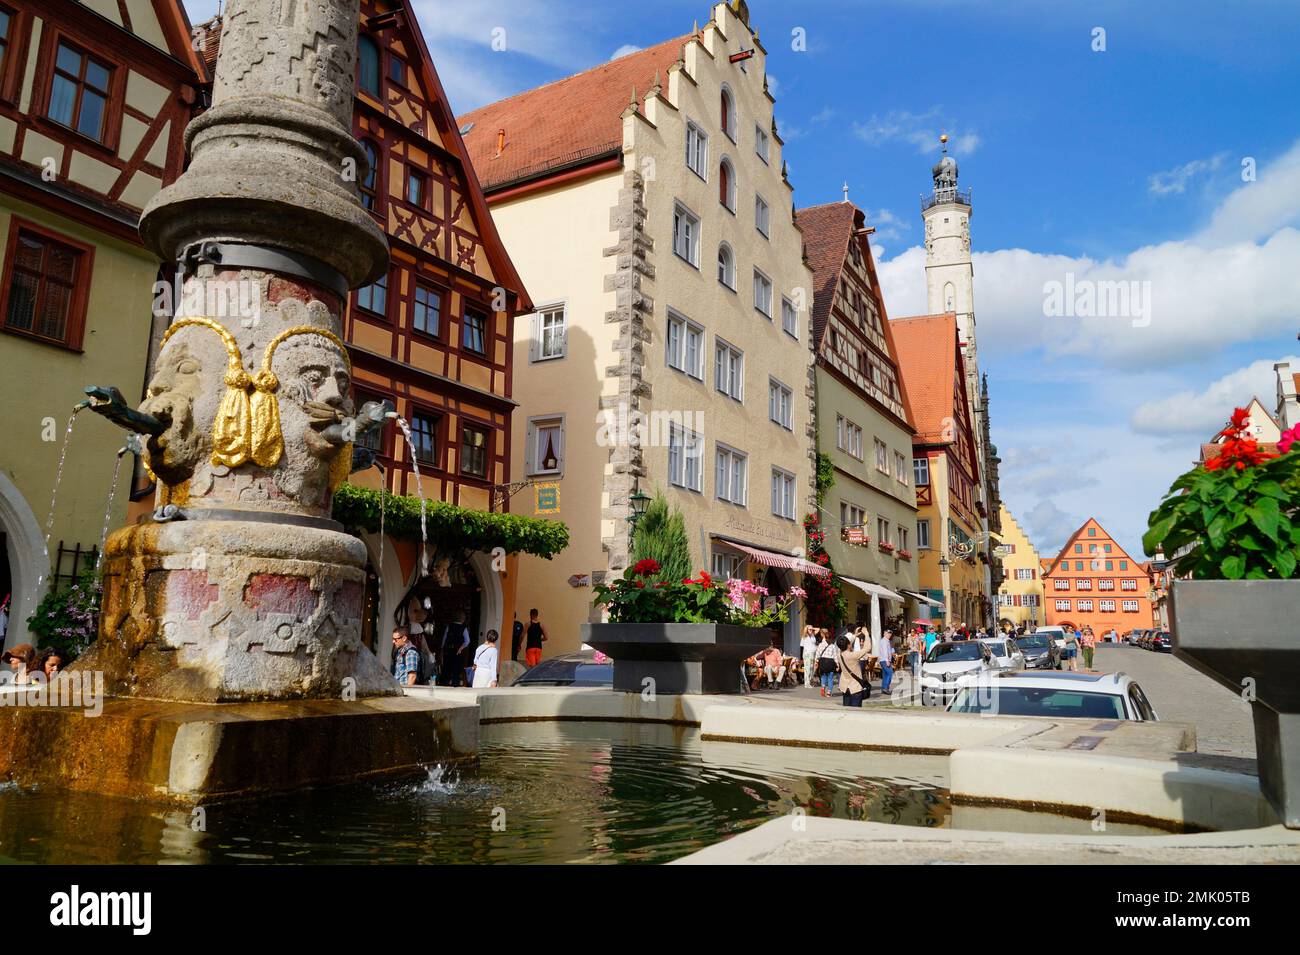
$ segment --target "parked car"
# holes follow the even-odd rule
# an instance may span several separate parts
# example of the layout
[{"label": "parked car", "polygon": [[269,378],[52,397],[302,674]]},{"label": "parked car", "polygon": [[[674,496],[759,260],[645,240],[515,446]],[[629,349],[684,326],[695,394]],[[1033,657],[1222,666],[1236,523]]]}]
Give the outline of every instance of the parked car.
[{"label": "parked car", "polygon": [[1061,669],[1061,654],[1060,649],[1050,635],[1034,633],[1018,637],[1015,641],[1023,656],[1026,669]]},{"label": "parked car", "polygon": [[1065,627],[1054,625],[1039,627],[1034,631],[1035,635],[1043,635],[1051,638],[1058,650],[1063,650],[1065,646]]},{"label": "parked car", "polygon": [[1159,630],[1153,630],[1148,632],[1146,648],[1155,651],[1172,653],[1173,649],[1172,644],[1172,638],[1169,631]]},{"label": "parked car", "polygon": [[977,640],[939,642],[932,647],[922,664],[920,678],[922,705],[943,705],[951,700],[961,681],[992,669],[992,655],[987,645]]},{"label": "parked car", "polygon": [[1144,630],[1138,629],[1132,629],[1123,636],[1122,642],[1131,646],[1139,646],[1139,640]]},{"label": "parked car", "polygon": [[991,664],[994,669],[1012,671],[1023,670],[1026,666],[1025,657],[1014,639],[1004,636],[983,638],[980,642],[988,647],[991,655]]},{"label": "parked car", "polygon": [[1080,673],[1027,673],[976,674],[962,683],[948,707],[948,712],[1016,716],[1031,716],[1136,721],[1158,721],[1158,716],[1138,684],[1122,672],[1110,674]]},{"label": "parked car", "polygon": [[580,650],[562,654],[544,660],[526,671],[514,680],[511,686],[535,686],[613,687],[613,663],[607,656],[597,663],[595,650]]}]

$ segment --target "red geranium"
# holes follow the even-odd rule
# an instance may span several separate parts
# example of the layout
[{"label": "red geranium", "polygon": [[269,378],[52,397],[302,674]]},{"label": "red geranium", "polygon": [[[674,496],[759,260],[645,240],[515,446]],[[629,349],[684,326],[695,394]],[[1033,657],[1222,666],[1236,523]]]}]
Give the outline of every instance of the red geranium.
[{"label": "red geranium", "polygon": [[633,573],[637,576],[650,576],[659,572],[661,568],[660,563],[652,558],[646,558],[634,564]]},{"label": "red geranium", "polygon": [[1206,461],[1205,469],[1211,471],[1232,467],[1239,471],[1256,466],[1279,455],[1259,449],[1257,440],[1249,436],[1247,428],[1249,414],[1247,409],[1236,408],[1232,414],[1230,424],[1216,436],[1225,439],[1220,447],[1220,453]]}]

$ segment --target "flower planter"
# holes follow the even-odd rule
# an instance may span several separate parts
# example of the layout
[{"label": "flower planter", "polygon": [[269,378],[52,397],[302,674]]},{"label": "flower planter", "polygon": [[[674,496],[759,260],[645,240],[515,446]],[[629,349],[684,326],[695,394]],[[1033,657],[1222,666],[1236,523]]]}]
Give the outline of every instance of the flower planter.
[{"label": "flower planter", "polygon": [[748,692],[743,670],[743,661],[771,644],[771,631],[765,628],[717,624],[664,623],[600,623],[581,625],[582,641],[613,658],[614,690],[640,694],[650,685],[656,694],[734,694]]},{"label": "flower planter", "polygon": [[1175,656],[1239,694],[1253,689],[1252,707],[1261,790],[1289,828],[1300,828],[1300,624],[1296,624],[1300,606],[1300,580],[1176,580],[1170,589],[1169,604]]}]

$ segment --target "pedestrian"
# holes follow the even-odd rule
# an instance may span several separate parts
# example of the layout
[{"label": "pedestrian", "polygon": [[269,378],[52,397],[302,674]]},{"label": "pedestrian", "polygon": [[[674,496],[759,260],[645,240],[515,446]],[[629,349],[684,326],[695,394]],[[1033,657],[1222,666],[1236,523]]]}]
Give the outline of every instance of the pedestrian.
[{"label": "pedestrian", "polygon": [[816,661],[816,668],[821,687],[821,696],[826,699],[833,695],[836,673],[839,667],[839,651],[837,645],[829,640],[830,635],[828,630],[822,630],[823,642],[819,645]]},{"label": "pedestrian", "polygon": [[409,635],[403,627],[393,629],[392,636],[394,655],[394,665],[393,674],[401,686],[417,686],[420,665],[419,658],[419,652],[411,641]]},{"label": "pedestrian", "polygon": [[3,660],[9,667],[13,675],[13,683],[22,685],[30,682],[31,667],[35,654],[33,646],[29,643],[22,643],[4,651],[1,656]]},{"label": "pedestrian", "polygon": [[1078,667],[1078,650],[1080,639],[1078,628],[1066,629],[1065,636],[1065,648],[1064,653],[1067,664],[1067,668],[1072,671],[1077,671]]},{"label": "pedestrian", "polygon": [[914,683],[919,677],[920,663],[925,644],[924,636],[919,629],[913,629],[909,634],[907,640],[907,661]]},{"label": "pedestrian", "polygon": [[882,684],[881,689],[882,693],[888,693],[892,684],[893,676],[893,664],[894,650],[892,640],[892,631],[885,630],[877,644],[876,653],[882,676]]},{"label": "pedestrian", "polygon": [[541,661],[542,653],[542,644],[548,640],[549,636],[544,626],[540,622],[538,609],[534,608],[529,610],[529,622],[526,633],[525,663],[530,668],[535,666]]},{"label": "pedestrian", "polygon": [[468,628],[464,621],[465,615],[463,611],[457,610],[453,622],[447,624],[441,640],[437,684],[441,686],[462,686],[463,672],[470,640]]},{"label": "pedestrian", "polygon": [[472,684],[473,688],[487,688],[497,686],[498,655],[497,643],[500,635],[495,629],[489,629],[485,637],[485,642],[476,649],[473,662],[474,674]]},{"label": "pedestrian", "polygon": [[806,687],[811,688],[814,684],[814,662],[818,644],[816,627],[805,626],[800,644],[804,673],[804,682]]},{"label": "pedestrian", "polygon": [[1087,627],[1084,632],[1081,641],[1084,663],[1084,669],[1090,672],[1093,668],[1093,663],[1094,651],[1096,642],[1095,635],[1091,627]]},{"label": "pedestrian", "polygon": [[840,637],[837,642],[837,649],[839,653],[841,671],[840,688],[842,692],[842,705],[846,706],[861,707],[863,699],[869,685],[863,674],[862,664],[865,654],[865,650],[854,650],[846,637]]},{"label": "pedestrian", "polygon": [[517,662],[523,639],[524,627],[523,623],[519,621],[516,614],[512,624],[511,637],[511,658],[512,662]]}]

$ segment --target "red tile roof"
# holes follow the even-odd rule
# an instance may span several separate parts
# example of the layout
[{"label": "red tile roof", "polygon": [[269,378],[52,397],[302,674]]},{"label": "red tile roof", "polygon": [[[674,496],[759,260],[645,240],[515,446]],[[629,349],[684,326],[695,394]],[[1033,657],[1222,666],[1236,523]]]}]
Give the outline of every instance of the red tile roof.
[{"label": "red tile roof", "polygon": [[[463,137],[474,167],[486,191],[622,150],[622,117],[635,91],[640,102],[657,77],[666,90],[668,68],[682,57],[683,46],[693,35],[671,39],[574,75],[493,103],[457,117],[457,126],[474,125]],[[498,154],[498,136],[504,129],[504,147]]]},{"label": "red tile roof", "polygon": [[796,214],[796,221],[804,237],[806,257],[814,276],[813,333],[814,347],[820,346],[830,312],[858,209],[850,202],[837,202],[799,209]]},{"label": "red tile roof", "polygon": [[917,431],[916,443],[945,443],[953,440],[952,422],[958,415],[953,407],[958,355],[957,323],[955,313],[942,314],[895,319],[890,322],[900,370],[907,383],[912,419]]}]

